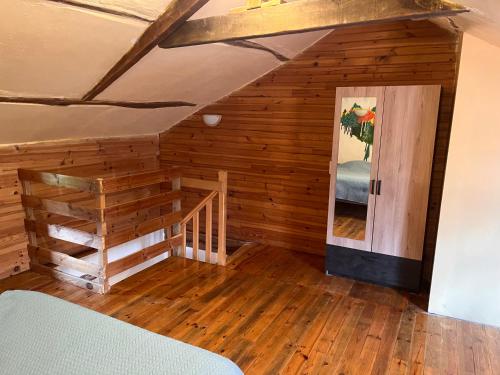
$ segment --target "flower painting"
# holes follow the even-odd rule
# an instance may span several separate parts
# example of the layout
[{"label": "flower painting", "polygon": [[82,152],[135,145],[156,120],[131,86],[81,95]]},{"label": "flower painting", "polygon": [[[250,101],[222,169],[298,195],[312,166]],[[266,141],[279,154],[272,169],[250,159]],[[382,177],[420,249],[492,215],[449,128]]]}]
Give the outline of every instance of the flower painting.
[{"label": "flower painting", "polygon": [[364,97],[354,98],[346,97],[342,99],[342,113],[340,121],[341,127],[345,134],[355,138],[365,144],[364,151],[363,160],[367,161],[370,156],[371,147],[373,143],[375,121],[376,109],[376,97]]}]

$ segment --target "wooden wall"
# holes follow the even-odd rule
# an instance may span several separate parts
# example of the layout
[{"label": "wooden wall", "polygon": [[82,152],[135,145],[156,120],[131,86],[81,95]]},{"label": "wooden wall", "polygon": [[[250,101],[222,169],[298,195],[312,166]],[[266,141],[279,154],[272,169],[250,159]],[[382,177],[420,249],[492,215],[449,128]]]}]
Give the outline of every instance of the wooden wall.
[{"label": "wooden wall", "polygon": [[[243,240],[252,240],[305,252],[324,254],[326,231],[329,180],[328,167],[330,158],[335,94],[336,86],[439,84],[443,86],[429,208],[425,249],[425,279],[429,280],[433,257],[455,89],[457,62],[460,38],[427,21],[407,21],[366,27],[362,26],[334,31],[292,61],[185,120],[160,136],[160,155],[162,163],[184,165],[188,174],[199,177],[214,177],[216,169],[228,169],[229,175],[228,237]],[[201,113],[216,113],[224,115],[219,127],[210,128],[202,124]]]},{"label": "wooden wall", "polygon": [[26,239],[23,222],[24,214],[20,201],[21,188],[17,176],[17,168],[42,168],[66,165],[79,165],[127,158],[150,157],[158,157],[158,136],[144,136],[142,137],[98,139],[88,139],[72,141],[66,141],[46,142],[0,146],[0,279],[23,271],[29,268],[29,262],[26,249]]}]

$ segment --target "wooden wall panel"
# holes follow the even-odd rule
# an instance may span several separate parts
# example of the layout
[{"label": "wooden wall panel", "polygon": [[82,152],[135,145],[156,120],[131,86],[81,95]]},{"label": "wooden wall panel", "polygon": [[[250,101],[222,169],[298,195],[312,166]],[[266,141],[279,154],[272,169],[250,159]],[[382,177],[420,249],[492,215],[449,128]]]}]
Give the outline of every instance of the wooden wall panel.
[{"label": "wooden wall panel", "polygon": [[63,141],[32,143],[4,146],[0,144],[0,279],[23,271],[29,268],[29,261],[26,248],[27,241],[23,225],[24,213],[20,201],[21,187],[17,178],[17,168],[45,168],[66,165],[79,165],[129,158],[155,158],[158,154],[158,136],[143,136],[141,137],[98,139],[89,139],[70,141]]},{"label": "wooden wall panel", "polygon": [[[336,86],[439,84],[443,86],[435,152],[425,248],[426,280],[430,277],[436,234],[455,87],[458,52],[460,38],[427,21],[408,21],[366,27],[362,26],[334,31],[290,62],[218,102],[203,109],[160,136],[160,156],[163,163],[187,166],[186,173],[194,177],[215,176],[216,169],[227,169],[229,173],[228,237],[243,240],[253,240],[306,252],[324,254],[326,232],[329,176],[328,165],[330,159],[335,93]],[[204,112],[223,114],[222,122],[214,129],[202,124],[201,116]]]}]

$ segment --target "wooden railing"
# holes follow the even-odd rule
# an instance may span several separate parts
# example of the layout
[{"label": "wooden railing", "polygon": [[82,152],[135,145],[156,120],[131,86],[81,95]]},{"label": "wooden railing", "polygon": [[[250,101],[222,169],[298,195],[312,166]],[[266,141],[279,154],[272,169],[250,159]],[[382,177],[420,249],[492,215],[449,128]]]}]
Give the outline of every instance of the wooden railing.
[{"label": "wooden railing", "polygon": [[[101,164],[84,167],[69,167],[43,171],[19,169],[18,174],[23,187],[22,202],[26,213],[25,226],[29,242],[28,249],[32,269],[100,293],[106,293],[114,282],[144,266],[174,255],[221,265],[226,265],[226,220],[227,172],[219,171],[217,181],[196,179],[183,177],[179,168],[156,168],[152,170],[132,170],[104,172]],[[181,201],[185,189],[199,189],[210,192],[183,218],[181,208]],[[130,242],[151,235],[160,235],[163,230],[163,240],[142,247],[130,253],[126,251],[124,256],[118,256],[117,249],[118,245],[130,246]],[[218,197],[217,259],[212,261],[213,201]],[[205,250],[200,249],[200,213],[205,209]],[[186,250],[187,225],[192,223],[193,253],[190,257]]]},{"label": "wooden railing", "polygon": [[[184,187],[204,190],[208,190],[211,192],[189,212],[181,221],[181,231],[183,239],[180,256],[184,257],[188,257],[187,250],[187,227],[190,222],[192,223],[192,259],[201,261],[200,253],[205,255],[203,261],[210,263],[216,263],[220,265],[225,265],[227,257],[226,250],[227,191],[227,171],[219,171],[218,176],[218,181],[203,180],[183,177],[181,179],[181,186]],[[213,214],[212,216],[213,204],[213,200],[218,196],[218,224],[217,237],[218,241],[217,256],[216,262],[212,261]],[[205,249],[200,249],[200,214],[205,209]]]},{"label": "wooden railing", "polygon": [[[110,287],[110,278],[137,266],[153,258],[171,254],[171,250],[182,243],[181,234],[171,236],[171,227],[180,227],[181,216],[180,207],[181,194],[180,187],[180,171],[176,168],[159,168],[152,170],[112,174],[103,178],[76,175],[84,172],[84,168],[67,167],[48,171],[27,170],[21,169],[17,172],[23,188],[21,199],[26,213],[25,226],[28,236],[28,252],[30,256],[31,269],[100,293],[106,293]],[[163,241],[143,248],[118,260],[108,261],[108,253],[110,249],[141,237],[162,230],[169,233]],[[110,205],[109,198],[118,194],[121,198]],[[50,187],[55,187],[49,197],[36,195],[46,193]],[[100,163],[91,167],[102,173]],[[172,210],[163,212],[162,208],[172,204]],[[141,189],[145,196],[137,197],[137,189]],[[136,214],[142,210],[148,214],[143,216]],[[33,184],[39,184],[37,191],[33,191]],[[91,260],[87,255],[96,255]],[[167,187],[170,182],[173,188]]]}]

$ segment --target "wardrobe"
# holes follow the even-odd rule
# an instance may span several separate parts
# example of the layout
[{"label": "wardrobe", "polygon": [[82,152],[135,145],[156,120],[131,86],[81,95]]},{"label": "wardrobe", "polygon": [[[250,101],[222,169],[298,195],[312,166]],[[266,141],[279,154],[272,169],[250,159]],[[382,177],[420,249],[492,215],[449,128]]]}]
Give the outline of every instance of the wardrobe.
[{"label": "wardrobe", "polygon": [[415,290],[419,288],[431,172],[441,86],[425,85],[421,86],[350,87],[339,87],[336,91],[332,155],[330,166],[330,185],[326,255],[326,274],[344,276],[375,283]]}]

